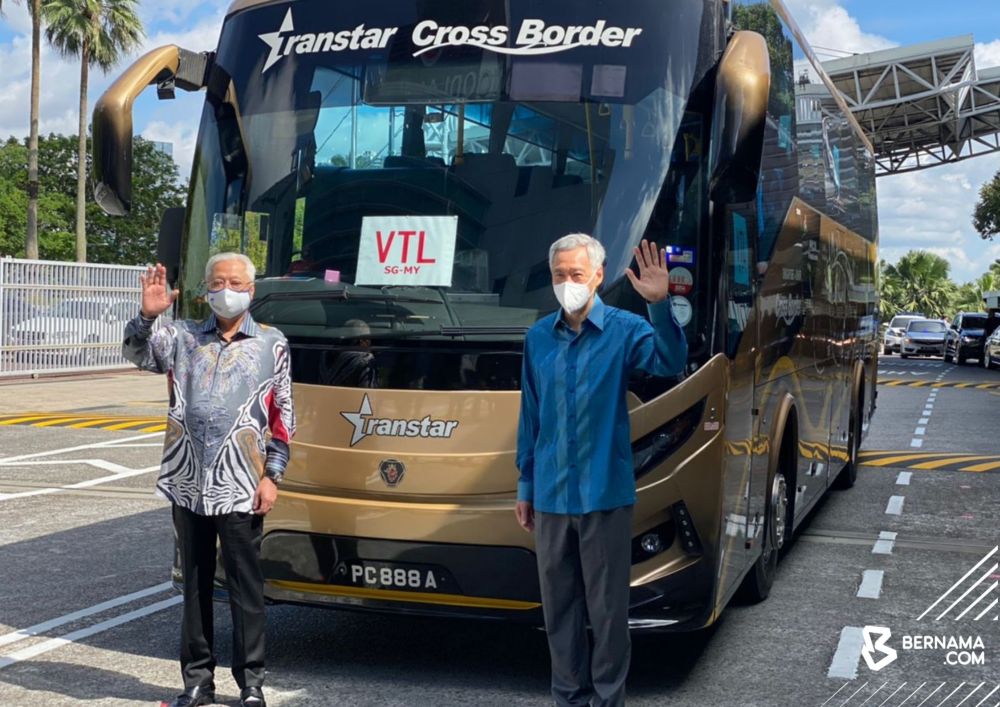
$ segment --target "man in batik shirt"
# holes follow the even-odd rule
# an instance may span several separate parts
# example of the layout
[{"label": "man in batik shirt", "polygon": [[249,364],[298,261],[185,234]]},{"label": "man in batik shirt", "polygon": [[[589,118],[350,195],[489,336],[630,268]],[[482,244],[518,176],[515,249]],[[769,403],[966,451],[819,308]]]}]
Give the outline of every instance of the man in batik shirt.
[{"label": "man in batik shirt", "polygon": [[247,707],[263,707],[265,613],[262,574],[259,559],[263,518],[272,508],[289,458],[289,443],[294,427],[288,342],[278,330],[255,323],[248,311],[254,292],[255,266],[245,255],[224,252],[211,258],[206,265],[207,302],[214,313],[204,321],[177,321],[152,332],[155,319],[171,307],[179,292],[168,288],[164,266],[150,267],[142,277],[142,312],[125,327],[123,354],[142,369],[167,374],[170,396],[166,436],[157,493],[171,502],[184,582],[181,665],[185,691],[168,704],[172,707],[194,707],[215,702],[212,600],[218,538],[227,579],[233,622],[233,674],[241,690],[241,704]]}]

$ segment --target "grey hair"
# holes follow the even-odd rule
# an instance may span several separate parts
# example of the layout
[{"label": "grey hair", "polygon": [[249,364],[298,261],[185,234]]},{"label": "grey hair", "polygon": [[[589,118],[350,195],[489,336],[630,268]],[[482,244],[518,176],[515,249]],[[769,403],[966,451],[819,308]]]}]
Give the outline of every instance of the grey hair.
[{"label": "grey hair", "polygon": [[603,266],[606,256],[605,248],[598,240],[589,235],[582,233],[573,233],[564,236],[555,241],[549,248],[549,259],[550,269],[553,264],[556,253],[576,249],[582,247],[586,248],[591,264],[595,271]]},{"label": "grey hair", "polygon": [[255,280],[256,276],[256,268],[253,262],[246,255],[235,252],[223,252],[210,257],[205,266],[205,281],[207,282],[211,279],[214,266],[219,263],[231,260],[237,260],[243,263],[251,281]]}]

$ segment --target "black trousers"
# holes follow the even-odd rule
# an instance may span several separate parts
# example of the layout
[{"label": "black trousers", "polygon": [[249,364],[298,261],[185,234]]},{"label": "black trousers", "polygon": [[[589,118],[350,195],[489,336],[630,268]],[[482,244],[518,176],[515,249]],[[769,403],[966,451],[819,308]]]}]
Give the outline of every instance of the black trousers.
[{"label": "black trousers", "polygon": [[216,566],[216,539],[220,541],[222,557],[228,583],[233,628],[232,673],[240,688],[263,685],[265,670],[265,610],[262,573],[259,560],[262,535],[263,517],[250,513],[233,513],[216,516],[202,516],[175,505],[173,515],[184,581],[184,602],[180,657],[184,687],[188,688],[213,684],[214,668],[213,583]]},{"label": "black trousers", "polygon": [[[566,515],[535,512],[536,549],[544,616],[552,666],[551,691],[557,707],[622,707],[625,703],[625,685],[630,662],[631,648],[628,623],[632,506],[606,511],[597,511],[581,515]],[[588,621],[592,630],[593,646],[588,637]]]}]

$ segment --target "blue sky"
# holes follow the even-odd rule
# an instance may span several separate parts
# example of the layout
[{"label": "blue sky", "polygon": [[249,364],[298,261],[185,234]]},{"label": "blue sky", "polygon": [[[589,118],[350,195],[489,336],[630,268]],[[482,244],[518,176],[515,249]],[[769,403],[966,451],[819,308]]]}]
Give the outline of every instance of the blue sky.
[{"label": "blue sky", "polygon": [[[879,179],[878,186],[882,256],[892,262],[909,249],[922,248],[936,252],[950,260],[953,277],[960,282],[978,276],[992,260],[1000,258],[1000,243],[983,242],[971,227],[971,215],[981,185],[1000,170],[1000,153],[926,171]],[[1000,15],[996,0],[956,0],[946,3],[919,0],[785,0],[811,43],[841,52],[821,52],[821,59],[965,34],[975,35],[977,68],[1000,66]],[[29,69],[29,24],[25,8],[8,0],[0,24],[0,137],[27,134]],[[227,1],[216,3],[188,0],[151,2],[143,0],[139,8],[148,33],[144,50],[172,42],[193,50],[214,49]],[[174,102],[158,102],[153,91],[147,91],[135,105],[135,131],[151,139],[171,141],[183,175],[190,167],[202,97],[178,91]],[[43,51],[43,83],[41,131],[76,134],[79,67],[48,49]],[[115,77],[91,75],[90,106]]]}]

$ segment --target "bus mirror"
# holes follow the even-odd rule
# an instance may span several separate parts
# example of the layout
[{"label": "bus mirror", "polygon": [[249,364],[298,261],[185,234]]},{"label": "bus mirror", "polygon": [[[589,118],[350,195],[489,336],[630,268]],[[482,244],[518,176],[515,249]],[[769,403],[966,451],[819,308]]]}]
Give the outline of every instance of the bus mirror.
[{"label": "bus mirror", "polygon": [[181,243],[183,228],[186,216],[186,210],[183,206],[165,209],[160,222],[157,246],[157,262],[163,265],[167,272],[167,281],[172,285],[178,281],[181,252]]},{"label": "bus mirror", "polygon": [[152,50],[136,60],[104,93],[95,105],[92,121],[93,145],[93,188],[95,200],[104,211],[112,215],[127,215],[132,205],[132,145],[133,133],[132,106],[139,94],[153,82],[162,88],[161,97],[170,97],[175,84],[186,90],[197,90],[205,85],[209,55],[190,52],[172,44]]},{"label": "bus mirror", "polygon": [[759,177],[770,82],[770,64],[766,41],[758,32],[738,31],[732,36],[718,66],[717,72],[710,158],[712,199],[739,203],[752,201],[755,196]]}]

